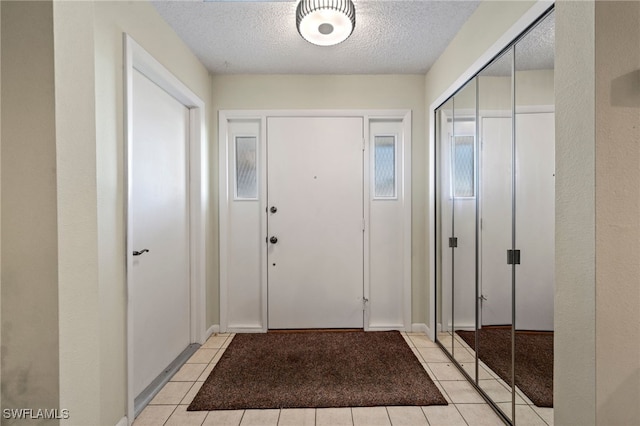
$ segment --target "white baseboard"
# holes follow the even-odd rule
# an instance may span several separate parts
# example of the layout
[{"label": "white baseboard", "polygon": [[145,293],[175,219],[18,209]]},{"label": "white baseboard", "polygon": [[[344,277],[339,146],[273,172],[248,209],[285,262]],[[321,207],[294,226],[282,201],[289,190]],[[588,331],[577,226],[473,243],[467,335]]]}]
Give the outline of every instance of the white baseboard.
[{"label": "white baseboard", "polygon": [[261,327],[256,327],[248,326],[246,327],[228,327],[227,332],[232,333],[266,333],[267,331],[265,328]]},{"label": "white baseboard", "polygon": [[[475,326],[473,323],[469,324],[457,324],[456,322],[455,330],[468,331],[473,331],[475,330]],[[450,324],[448,324],[448,330],[450,330],[452,329],[452,325]]]},{"label": "white baseboard", "polygon": [[205,335],[205,341],[212,335],[220,332],[220,326],[215,324],[210,327],[210,328],[206,330]]},{"label": "white baseboard", "polygon": [[414,333],[418,333],[429,334],[429,327],[424,323],[413,323],[411,327],[411,331]]},{"label": "white baseboard", "polygon": [[122,418],[121,418],[115,426],[129,426],[129,423],[127,417],[126,416]]}]

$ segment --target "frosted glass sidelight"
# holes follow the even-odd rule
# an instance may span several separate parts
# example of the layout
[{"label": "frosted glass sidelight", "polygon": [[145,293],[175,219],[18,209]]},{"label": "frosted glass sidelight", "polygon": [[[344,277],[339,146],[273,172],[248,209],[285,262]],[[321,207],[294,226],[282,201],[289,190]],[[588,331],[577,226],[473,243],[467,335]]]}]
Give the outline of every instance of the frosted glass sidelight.
[{"label": "frosted glass sidelight", "polygon": [[374,194],[376,198],[396,198],[396,140],[395,136],[375,136],[374,141],[374,171],[375,175],[374,190]]},{"label": "frosted glass sidelight", "polygon": [[236,182],[236,199],[258,199],[257,171],[257,138],[252,136],[235,137],[235,154]]},{"label": "frosted glass sidelight", "polygon": [[454,139],[454,163],[453,167],[454,173],[454,197],[474,197],[474,176],[475,172],[474,163],[474,136],[456,136]]}]

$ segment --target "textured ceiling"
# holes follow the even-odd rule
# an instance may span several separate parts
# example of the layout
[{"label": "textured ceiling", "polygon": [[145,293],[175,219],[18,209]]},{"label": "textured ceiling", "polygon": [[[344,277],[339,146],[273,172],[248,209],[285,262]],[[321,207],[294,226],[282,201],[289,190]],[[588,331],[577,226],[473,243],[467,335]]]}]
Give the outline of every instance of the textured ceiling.
[{"label": "textured ceiling", "polygon": [[425,73],[436,60],[479,4],[479,1],[383,0],[353,0],[356,7],[356,27],[350,38],[337,46],[321,47],[310,44],[301,38],[295,27],[295,1],[156,1],[152,3],[162,16],[213,74],[404,74]]}]

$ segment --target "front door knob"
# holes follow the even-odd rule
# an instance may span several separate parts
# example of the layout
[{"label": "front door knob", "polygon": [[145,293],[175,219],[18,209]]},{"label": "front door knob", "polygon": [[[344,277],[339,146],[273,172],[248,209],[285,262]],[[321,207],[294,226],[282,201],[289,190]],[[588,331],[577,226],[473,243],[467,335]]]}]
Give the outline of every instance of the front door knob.
[{"label": "front door knob", "polygon": [[278,241],[277,237],[273,236],[268,240],[273,244],[276,244]]}]

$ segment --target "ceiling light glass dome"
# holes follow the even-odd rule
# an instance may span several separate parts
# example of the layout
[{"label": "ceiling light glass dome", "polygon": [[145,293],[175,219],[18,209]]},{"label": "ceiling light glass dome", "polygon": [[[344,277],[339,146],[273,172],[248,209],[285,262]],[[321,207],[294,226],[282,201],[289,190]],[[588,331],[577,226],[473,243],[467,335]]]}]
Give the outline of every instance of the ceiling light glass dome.
[{"label": "ceiling light glass dome", "polygon": [[347,39],[352,33],[355,26],[355,6],[351,0],[300,0],[297,7],[296,14],[296,22],[297,28],[301,36],[306,40],[314,44],[321,46],[329,46],[337,44]]}]

